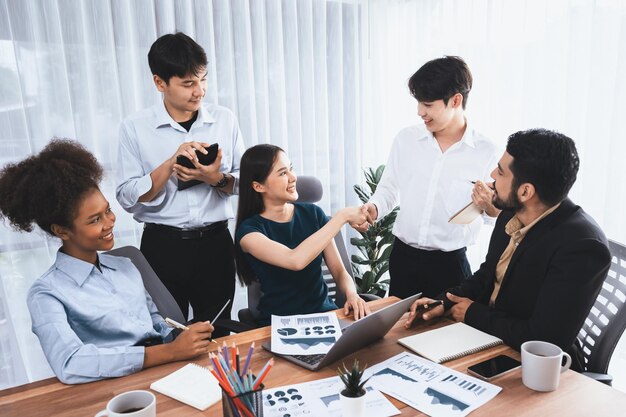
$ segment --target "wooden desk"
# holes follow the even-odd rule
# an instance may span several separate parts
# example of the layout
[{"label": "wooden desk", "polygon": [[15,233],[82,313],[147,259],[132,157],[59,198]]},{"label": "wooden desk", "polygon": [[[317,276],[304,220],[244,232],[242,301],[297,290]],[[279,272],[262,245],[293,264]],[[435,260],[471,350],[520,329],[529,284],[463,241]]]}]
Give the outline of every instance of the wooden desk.
[{"label": "wooden desk", "polygon": [[[539,393],[526,388],[521,381],[521,369],[493,381],[504,389],[492,400],[471,414],[471,416],[539,416],[543,415],[582,416],[612,416],[623,415],[626,409],[626,394],[571,371],[561,374],[560,388],[550,393]],[[69,416],[83,417],[95,415],[114,396],[122,392],[135,389],[149,389],[150,383],[181,367],[186,362],[177,362],[145,370],[130,376],[79,385],[63,385],[55,377],[0,392],[0,416],[8,417]],[[348,364],[354,356],[367,363],[375,364],[404,350],[396,341],[400,337],[442,326],[446,321],[419,325],[416,329],[405,331],[402,318],[385,337],[344,360]],[[335,370],[341,361],[318,372],[311,372],[277,357],[275,365],[264,382],[269,387],[275,387],[318,379],[336,375]],[[158,417],[222,416],[221,402],[202,412],[156,392]],[[230,342],[234,341],[241,347],[247,348],[252,341],[258,341],[252,363],[253,369],[258,369],[271,357],[270,353],[262,349],[259,342],[269,339],[271,330],[267,327],[219,339],[220,345],[223,340]],[[519,359],[519,353],[506,346],[499,346],[470,356],[446,363],[450,367],[464,372],[468,366],[503,352]],[[422,416],[425,415],[399,401],[389,397],[396,407],[400,409],[403,416]],[[369,303],[374,311],[396,300],[392,297]],[[209,361],[204,355],[193,362],[206,366]]]}]

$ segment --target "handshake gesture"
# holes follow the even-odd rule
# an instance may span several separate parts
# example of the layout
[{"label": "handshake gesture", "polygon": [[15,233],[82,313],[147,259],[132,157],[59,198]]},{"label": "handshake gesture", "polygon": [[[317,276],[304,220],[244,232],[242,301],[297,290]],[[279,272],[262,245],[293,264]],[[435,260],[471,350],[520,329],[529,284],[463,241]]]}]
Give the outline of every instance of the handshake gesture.
[{"label": "handshake gesture", "polygon": [[365,218],[361,221],[348,222],[351,226],[356,230],[360,232],[366,232],[371,224],[372,225],[378,216],[378,212],[376,206],[372,203],[368,203],[363,204],[360,208],[358,208],[364,217]]},{"label": "handshake gesture", "polygon": [[[360,207],[347,207],[341,210],[336,214],[343,219],[343,222],[348,224],[357,230],[361,230],[360,227],[364,230],[368,229],[369,225],[373,224],[373,220],[369,211],[366,206],[370,203],[368,203]],[[372,206],[374,204],[369,204]],[[375,211],[375,205],[374,208]]]}]

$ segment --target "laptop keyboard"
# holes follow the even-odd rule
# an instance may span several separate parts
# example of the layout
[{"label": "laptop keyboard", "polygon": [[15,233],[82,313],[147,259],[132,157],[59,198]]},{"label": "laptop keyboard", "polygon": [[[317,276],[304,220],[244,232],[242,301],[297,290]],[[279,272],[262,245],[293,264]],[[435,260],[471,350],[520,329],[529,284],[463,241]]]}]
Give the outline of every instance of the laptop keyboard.
[{"label": "laptop keyboard", "polygon": [[290,355],[293,357],[301,361],[314,366],[321,362],[322,360],[326,355],[324,354],[315,354],[313,355]]}]

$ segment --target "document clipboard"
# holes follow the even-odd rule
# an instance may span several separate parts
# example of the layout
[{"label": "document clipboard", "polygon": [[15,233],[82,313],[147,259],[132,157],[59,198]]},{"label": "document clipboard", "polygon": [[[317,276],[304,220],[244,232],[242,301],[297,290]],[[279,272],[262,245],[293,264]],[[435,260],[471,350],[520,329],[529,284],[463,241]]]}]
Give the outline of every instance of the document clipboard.
[{"label": "document clipboard", "polygon": [[472,202],[471,202],[449,218],[448,222],[454,224],[468,224],[472,223],[475,219],[483,213],[482,209]]}]

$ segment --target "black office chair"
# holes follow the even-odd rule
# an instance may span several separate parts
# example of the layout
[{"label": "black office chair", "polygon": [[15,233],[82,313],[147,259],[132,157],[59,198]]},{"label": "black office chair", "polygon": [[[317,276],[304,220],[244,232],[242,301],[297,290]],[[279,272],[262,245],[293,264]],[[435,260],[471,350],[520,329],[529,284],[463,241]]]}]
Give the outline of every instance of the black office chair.
[{"label": "black office chair", "polygon": [[584,374],[608,385],[612,385],[612,376],[607,374],[609,363],[615,348],[626,327],[626,275],[626,247],[619,243],[609,240],[609,248],[612,255],[612,262],[606,278],[595,302],[579,333],[578,338],[583,348],[585,370]]},{"label": "black office chair", "polygon": [[163,317],[168,317],[180,323],[186,323],[187,319],[183,315],[182,311],[169,291],[161,281],[142,253],[138,248],[131,246],[125,246],[104,252],[109,255],[118,256],[129,258],[139,271],[143,279],[144,286],[150,295],[158,310]]},{"label": "black office chair", "polygon": [[[187,323],[187,319],[183,314],[177,303],[169,291],[161,281],[140,250],[133,246],[126,246],[114,249],[105,253],[111,255],[129,258],[139,271],[143,281],[144,286],[150,295],[159,312],[164,318],[168,317],[180,323]],[[249,330],[254,327],[244,325],[229,318],[221,318],[212,324],[216,327],[221,327],[230,331],[239,332]]]},{"label": "black office chair", "polygon": [[[313,176],[303,176],[298,176],[297,183],[297,190],[299,195],[298,202],[306,202],[315,203],[321,200],[323,193],[323,188],[319,179]],[[246,325],[255,326],[259,313],[256,308],[262,295],[259,282],[255,282],[247,287],[248,297],[248,308],[241,309],[238,313],[239,320]],[[344,306],[346,299],[345,295],[337,289],[335,282],[329,270],[324,261],[322,263],[322,274],[325,282],[328,286],[330,298],[339,306]],[[350,261],[342,234],[340,231],[335,237],[335,242],[345,268],[352,278],[353,276]],[[369,301],[381,298],[372,294],[359,294],[365,301]]]}]

